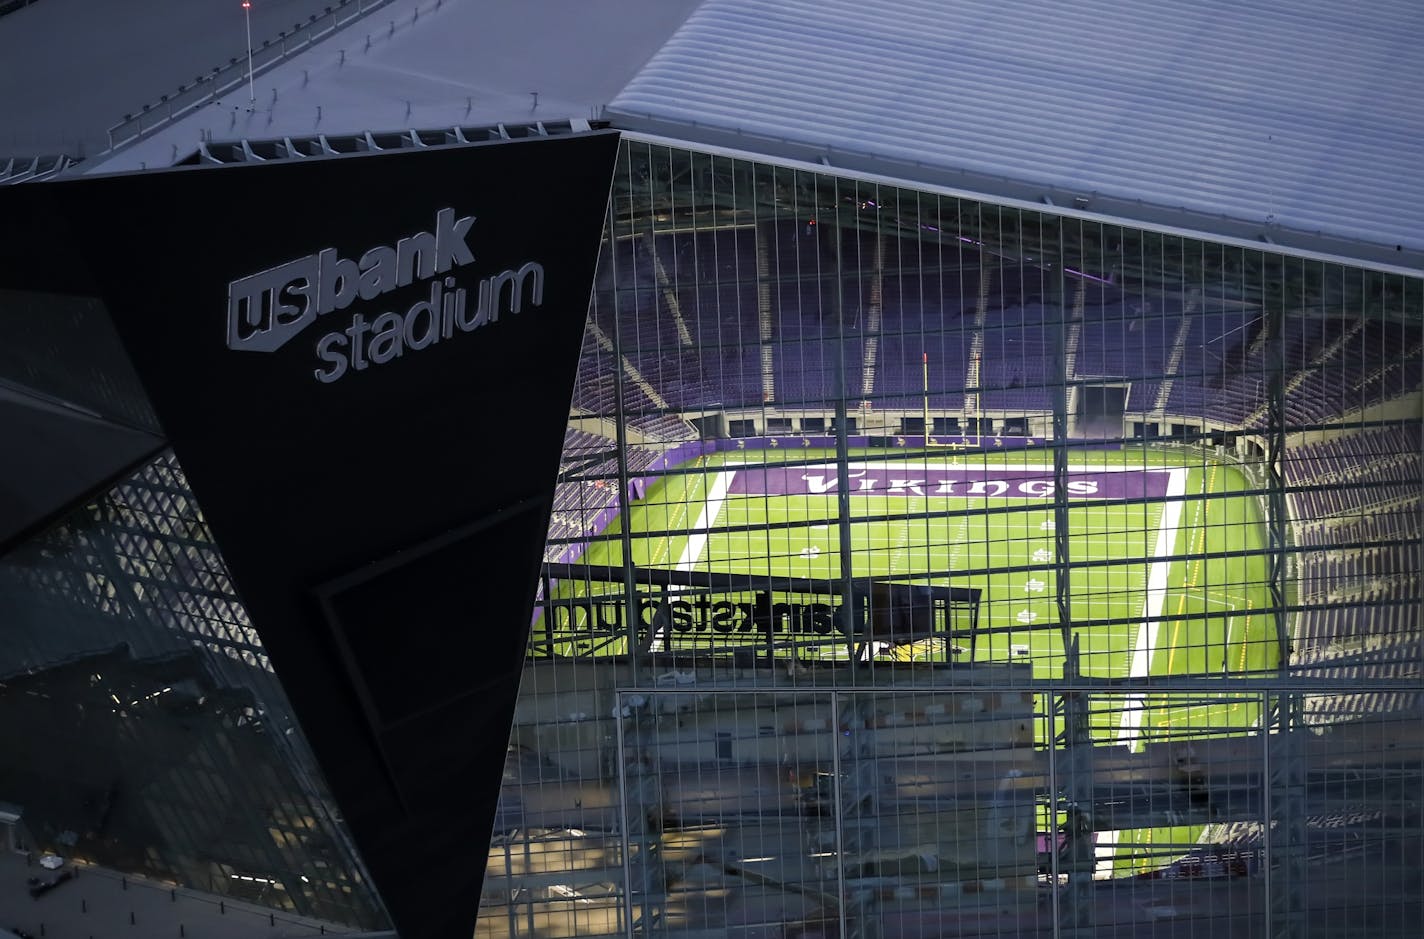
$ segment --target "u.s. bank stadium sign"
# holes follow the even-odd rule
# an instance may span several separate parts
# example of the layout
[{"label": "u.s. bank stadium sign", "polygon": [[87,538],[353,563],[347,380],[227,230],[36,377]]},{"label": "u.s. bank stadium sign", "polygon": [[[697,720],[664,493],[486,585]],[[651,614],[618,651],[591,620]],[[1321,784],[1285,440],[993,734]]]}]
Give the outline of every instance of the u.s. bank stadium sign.
[{"label": "u.s. bank stadium sign", "polygon": [[[978,621],[979,588],[945,584],[909,584],[858,578],[851,581],[847,595],[844,581],[812,578],[781,578],[707,571],[682,572],[657,569],[634,569],[635,582],[661,591],[660,595],[637,591],[630,602],[622,592],[584,592],[594,584],[614,585],[621,568],[575,563],[547,563],[543,626],[552,636],[614,632],[632,626],[641,634],[698,634],[706,638],[785,634],[828,636],[834,633],[909,638],[972,626]],[[574,595],[561,595],[560,584],[573,585]]]},{"label": "u.s. bank stadium sign", "polygon": [[[836,630],[838,623],[863,623],[865,618],[864,604],[855,614],[848,614],[843,604],[819,602],[774,601],[770,592],[757,592],[749,599],[741,598],[713,600],[706,596],[689,599],[658,600],[641,597],[637,600],[638,621],[642,628],[664,627],[678,633],[809,633],[827,635]],[[626,599],[616,596],[602,596],[553,601],[550,605],[553,626],[560,630],[581,630],[590,632],[624,628],[627,624]]]},{"label": "u.s. bank stadium sign", "polygon": [[355,259],[342,257],[337,249],[328,248],[234,280],[228,285],[227,348],[240,351],[274,352],[319,320],[415,284],[429,284],[428,291],[405,308],[378,312],[357,308],[349,320],[331,325],[313,343],[314,377],[320,383],[334,383],[354,371],[359,372],[498,322],[502,314],[520,314],[526,305],[537,308],[543,304],[545,271],[535,260],[480,278],[476,284],[462,271],[477,261],[467,241],[477,216],[458,217],[452,208],[438,210],[431,230],[419,231],[388,245],[374,246]]}]

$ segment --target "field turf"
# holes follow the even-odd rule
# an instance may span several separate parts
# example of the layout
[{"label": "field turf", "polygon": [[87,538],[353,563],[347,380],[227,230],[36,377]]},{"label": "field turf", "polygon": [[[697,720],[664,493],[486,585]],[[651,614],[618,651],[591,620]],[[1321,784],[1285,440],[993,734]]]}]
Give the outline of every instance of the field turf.
[{"label": "field turf", "polygon": [[[1068,508],[1069,609],[1085,675],[1100,677],[1237,672],[1271,667],[1274,645],[1268,617],[1256,612],[1268,605],[1265,556],[1233,554],[1261,550],[1265,533],[1256,499],[1238,494],[1246,482],[1230,464],[1205,463],[1195,454],[1127,449],[1070,455],[1070,480],[1113,472],[1170,477],[1171,493],[1155,498],[1138,490],[1123,500],[1086,494]],[[1054,559],[1057,527],[1047,498],[1008,494],[959,494],[977,479],[993,479],[1005,469],[1041,480],[1052,471],[1047,452],[912,454],[900,462],[881,452],[852,454],[851,473],[880,477],[879,488],[850,495],[853,576],[975,587],[983,590],[976,658],[1001,662],[1028,659],[1038,677],[1062,676],[1063,656]],[[757,475],[780,465],[827,488],[834,480],[833,453],[782,450],[715,454],[674,469],[650,486],[643,498],[596,539],[580,560],[590,564],[619,564],[623,558],[619,524],[629,523],[634,560],[638,567],[829,579],[841,577],[836,492],[766,492]],[[845,658],[846,646],[809,635],[777,636],[803,658]],[[755,644],[755,638],[691,630],[669,634],[669,646],[710,650],[734,640]],[[943,643],[918,643],[882,654],[908,658],[968,658],[947,652]],[[940,478],[965,477],[948,495],[936,494],[931,483],[888,491],[896,481],[913,484],[936,468]],[[563,584],[556,597],[618,590],[620,585]],[[572,642],[588,635],[580,628],[565,633]]]},{"label": "field turf", "polygon": [[[1275,645],[1269,605],[1262,511],[1236,467],[1206,459],[1200,451],[1128,448],[1070,453],[1067,478],[1078,490],[1067,508],[1068,610],[1084,676],[1108,678],[1194,674],[1214,676],[1274,667]],[[975,660],[1029,663],[1036,677],[1062,677],[1064,661],[1055,558],[1059,522],[1044,491],[1051,477],[1051,455],[1043,451],[874,451],[851,452],[850,469],[856,484],[848,498],[853,577],[980,588],[982,592]],[[637,567],[831,580],[842,576],[834,452],[794,449],[720,452],[675,468],[651,483],[641,499],[593,540],[580,562],[614,566],[622,562],[622,525],[627,524]],[[1206,695],[1190,701],[1126,694],[1095,702],[1091,720],[1095,738],[1135,747],[1165,731],[1207,733],[1242,732],[1258,719],[1252,704]],[[1189,848],[1196,831],[1168,829],[1116,833],[1109,863],[1117,875],[1150,868]],[[585,611],[566,612],[553,632],[536,622],[535,636],[553,637],[558,654],[606,654],[627,651],[616,631],[590,631]],[[732,644],[765,648],[765,635],[718,631],[684,621],[654,636],[654,649],[724,651]],[[777,633],[778,655],[844,660],[851,653],[843,639],[805,629]],[[968,660],[970,640],[961,635],[880,649],[880,655],[905,660]],[[562,582],[552,590],[555,600],[621,592],[622,584]]]}]

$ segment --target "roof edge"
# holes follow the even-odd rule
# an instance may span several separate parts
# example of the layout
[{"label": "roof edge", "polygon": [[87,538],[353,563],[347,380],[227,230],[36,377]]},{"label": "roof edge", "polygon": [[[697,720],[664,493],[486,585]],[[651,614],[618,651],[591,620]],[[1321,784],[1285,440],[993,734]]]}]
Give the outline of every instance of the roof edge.
[{"label": "roof edge", "polygon": [[1175,206],[1158,205],[1106,193],[1076,191],[1058,186],[890,158],[848,148],[820,146],[701,124],[669,120],[605,107],[603,117],[615,128],[641,139],[718,151],[736,157],[862,176],[870,180],[933,189],[947,195],[999,202],[1080,219],[1126,225],[1315,260],[1346,263],[1409,276],[1424,276],[1424,246],[1377,244],[1316,231],[1299,230]]}]

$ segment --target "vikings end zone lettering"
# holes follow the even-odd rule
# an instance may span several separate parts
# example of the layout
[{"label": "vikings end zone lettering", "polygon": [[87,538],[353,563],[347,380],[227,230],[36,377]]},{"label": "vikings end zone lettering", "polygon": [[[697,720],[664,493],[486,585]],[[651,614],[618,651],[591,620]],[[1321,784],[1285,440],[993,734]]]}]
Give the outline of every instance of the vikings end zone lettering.
[{"label": "vikings end zone lettering", "polygon": [[[473,931],[491,828],[617,149],[617,134],[597,134],[75,179],[0,192],[6,221],[53,241],[20,276],[56,291],[93,283],[200,504],[230,573],[398,932],[408,939],[467,939]],[[138,217],[154,221],[143,229],[118,227]],[[500,459],[491,460],[485,441],[501,442]]]},{"label": "vikings end zone lettering", "polygon": [[[920,466],[889,463],[852,465],[847,476],[847,491],[853,495],[927,496],[977,498],[1027,498],[1048,500],[1054,498],[1054,482],[1052,468]],[[1101,499],[1120,500],[1161,498],[1166,495],[1170,474],[1168,470],[1094,469],[1072,468],[1065,482],[1066,496],[1071,499]],[[838,493],[840,484],[835,466],[811,466],[807,467],[763,467],[738,469],[727,491],[733,494],[816,495]]]}]

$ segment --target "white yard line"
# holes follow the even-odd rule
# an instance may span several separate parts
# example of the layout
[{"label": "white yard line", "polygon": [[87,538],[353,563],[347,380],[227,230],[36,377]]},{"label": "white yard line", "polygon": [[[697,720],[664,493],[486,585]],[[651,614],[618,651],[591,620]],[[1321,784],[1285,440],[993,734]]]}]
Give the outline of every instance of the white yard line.
[{"label": "white yard line", "polygon": [[714,480],[705,500],[697,521],[676,565],[676,571],[691,571],[705,550],[710,527],[715,522],[726,500],[726,496],[736,470],[719,472]]},{"label": "white yard line", "polygon": [[[1130,670],[1130,677],[1139,678],[1148,676],[1152,656],[1155,650],[1162,611],[1165,600],[1174,550],[1184,503],[1180,501],[1167,501],[1163,506],[1153,558],[1149,568],[1147,591],[1142,622],[1139,628]],[[1118,736],[1119,742],[1135,743],[1142,716],[1141,708],[1131,709],[1124,713]],[[1178,500],[1185,494],[1187,469],[1182,468],[1171,471],[1166,496],[1170,500]]]},{"label": "white yard line", "polygon": [[[1148,578],[1147,594],[1133,654],[1130,676],[1135,678],[1148,677],[1152,656],[1155,650],[1173,554],[1184,504],[1181,500],[1164,503]],[[1145,696],[1139,693],[1129,695],[1125,698],[1117,739],[1118,744],[1126,744],[1135,752],[1140,746],[1140,727],[1146,711]],[[1096,843],[1097,862],[1094,879],[1112,878],[1115,849],[1119,834],[1116,830],[1100,831]],[[1177,500],[1186,493],[1186,468],[1171,469],[1166,498]]]},{"label": "white yard line", "polygon": [[[693,529],[675,566],[677,571],[691,571],[700,559],[708,541],[709,529],[715,522],[726,501],[726,496],[737,470],[725,470],[716,474]],[[664,650],[663,638],[660,632],[653,640],[651,650],[656,652]]]}]

